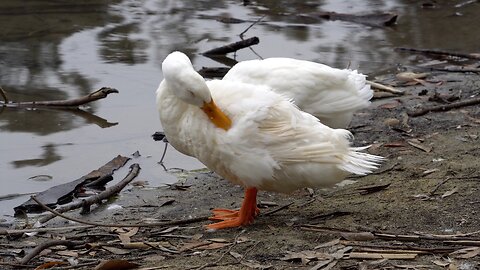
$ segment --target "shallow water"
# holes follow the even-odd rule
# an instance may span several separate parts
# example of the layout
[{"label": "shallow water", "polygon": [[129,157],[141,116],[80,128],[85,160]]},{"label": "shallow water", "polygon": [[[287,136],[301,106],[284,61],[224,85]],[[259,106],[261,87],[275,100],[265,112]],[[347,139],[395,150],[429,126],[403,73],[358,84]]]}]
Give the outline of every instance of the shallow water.
[{"label": "shallow water", "polygon": [[[84,1],[80,4],[73,4],[69,1],[31,1],[27,3],[7,0],[0,3],[0,84],[11,100],[22,101],[65,99],[84,95],[103,86],[115,87],[120,92],[83,108],[88,114],[74,114],[68,111],[42,110],[0,109],[0,198],[8,194],[38,192],[55,185],[76,179],[99,167],[119,154],[128,156],[138,150],[143,171],[138,180],[147,180],[153,186],[175,181],[175,177],[156,164],[162,155],[163,143],[153,142],[150,135],[161,129],[155,107],[154,92],[162,78],[160,64],[164,57],[173,50],[181,50],[190,55],[196,68],[223,65],[198,53],[238,40],[238,35],[261,16],[266,15],[261,21],[248,30],[244,37],[258,36],[261,42],[252,49],[244,49],[235,54],[236,60],[242,60],[277,56],[292,57],[322,62],[340,68],[350,66],[364,73],[375,73],[393,69],[402,64],[410,64],[423,60],[420,56],[395,52],[393,48],[401,46],[419,48],[444,49],[462,52],[475,52],[478,48],[480,4],[467,1],[437,1],[436,8],[423,8],[418,1],[321,1],[317,2],[293,1],[254,1],[245,6],[239,1],[92,1]],[[307,20],[297,15],[321,10],[348,13],[389,11],[399,13],[398,24],[393,27],[372,27],[344,21]],[[203,167],[200,163],[169,148],[165,161],[166,168],[193,169]],[[13,214],[12,207],[26,200],[27,195],[11,199],[0,200],[0,215],[7,217]],[[236,24],[228,24],[212,19],[212,16],[231,17],[248,21]],[[40,181],[28,179],[38,175],[50,175],[52,180]],[[123,169],[117,175],[123,176],[127,169]]]}]

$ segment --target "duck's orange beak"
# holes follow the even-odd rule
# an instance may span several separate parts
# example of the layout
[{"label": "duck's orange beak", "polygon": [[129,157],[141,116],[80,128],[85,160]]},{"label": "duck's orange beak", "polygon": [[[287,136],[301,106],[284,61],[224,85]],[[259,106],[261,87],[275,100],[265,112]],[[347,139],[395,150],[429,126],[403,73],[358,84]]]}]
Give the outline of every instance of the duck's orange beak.
[{"label": "duck's orange beak", "polygon": [[218,127],[227,130],[231,127],[232,123],[231,119],[226,115],[222,112],[220,108],[218,108],[212,99],[209,103],[204,102],[203,106],[201,108],[207,115],[212,123],[213,123]]}]

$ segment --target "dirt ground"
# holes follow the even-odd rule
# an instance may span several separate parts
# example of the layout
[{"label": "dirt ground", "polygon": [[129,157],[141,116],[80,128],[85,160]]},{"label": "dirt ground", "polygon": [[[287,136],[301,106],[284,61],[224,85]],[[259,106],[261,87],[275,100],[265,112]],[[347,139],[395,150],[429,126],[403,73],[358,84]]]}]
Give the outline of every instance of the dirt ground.
[{"label": "dirt ground", "polygon": [[[75,261],[81,264],[74,269],[93,269],[100,260],[123,259],[139,264],[142,269],[480,269],[480,236],[476,233],[466,236],[452,236],[480,231],[479,207],[480,153],[480,107],[476,105],[443,112],[433,112],[417,117],[407,116],[406,111],[439,104],[457,99],[462,100],[480,95],[480,82],[478,74],[437,72],[429,74],[425,82],[411,86],[396,86],[406,95],[376,99],[370,108],[357,114],[349,129],[355,134],[355,145],[373,144],[369,152],[389,158],[379,170],[369,176],[348,178],[348,184],[325,190],[301,190],[289,195],[261,192],[258,197],[261,214],[250,227],[209,232],[202,227],[210,221],[193,222],[188,224],[133,229],[90,228],[37,234],[33,236],[21,235],[1,236],[0,241],[3,250],[0,262],[19,263],[13,257],[21,258],[39,243],[53,239],[81,240],[91,244],[78,249],[69,249],[59,246],[45,250],[27,264],[34,267],[49,261]],[[121,209],[114,211],[102,211],[108,204],[83,217],[73,213],[69,215],[104,223],[127,223],[185,219],[208,216],[211,208],[218,207],[235,208],[240,206],[244,190],[206,171],[179,173],[180,182],[175,186],[156,188],[129,187],[114,201]],[[399,84],[393,73],[375,79],[388,84]],[[72,224],[57,217],[49,226],[64,226]],[[97,269],[128,269],[119,266]],[[54,269],[69,269],[65,265]]]}]

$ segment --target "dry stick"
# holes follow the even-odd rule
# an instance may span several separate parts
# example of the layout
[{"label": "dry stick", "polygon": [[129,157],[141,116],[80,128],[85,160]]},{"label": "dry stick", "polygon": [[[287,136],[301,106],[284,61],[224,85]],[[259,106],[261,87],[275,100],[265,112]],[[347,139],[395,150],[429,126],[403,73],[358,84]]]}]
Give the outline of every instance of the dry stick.
[{"label": "dry stick", "polygon": [[29,268],[35,268],[38,266],[27,265],[17,264],[13,263],[5,262],[0,261],[0,265],[11,266],[17,268],[24,268],[22,269]]},{"label": "dry stick", "polygon": [[61,245],[66,246],[70,248],[75,246],[84,245],[85,243],[84,241],[80,241],[60,240],[54,240],[42,243],[34,248],[31,252],[26,255],[21,259],[20,264],[26,264],[43,250],[52,246],[56,246]]},{"label": "dry stick", "polygon": [[475,97],[477,98],[473,98],[443,105],[433,106],[413,111],[407,112],[408,116],[415,117],[424,115],[430,112],[445,111],[452,110],[450,109],[458,108],[480,104],[480,97]]},{"label": "dry stick", "polygon": [[248,39],[243,40],[220,47],[209,50],[201,54],[208,56],[215,55],[224,55],[228,53],[237,51],[237,50],[251,46],[259,43],[259,38],[257,37],[253,37]]},{"label": "dry stick", "polygon": [[448,56],[460,57],[462,58],[475,59],[479,60],[480,59],[480,55],[478,54],[473,54],[461,53],[445,51],[438,50],[422,49],[410,48],[402,47],[398,47],[394,49],[400,51],[406,51],[420,53],[437,55]]},{"label": "dry stick", "polygon": [[278,208],[264,213],[265,214],[261,214],[264,216],[268,216],[280,211],[287,208],[293,204],[295,203],[293,202],[291,202]]},{"label": "dry stick", "polygon": [[16,234],[23,233],[37,232],[41,233],[45,232],[60,231],[69,230],[82,229],[94,227],[93,225],[80,225],[76,226],[57,227],[49,228],[38,228],[18,229],[1,229],[0,231],[0,235]]},{"label": "dry stick", "polygon": [[[89,206],[96,203],[101,203],[101,201],[110,197],[118,193],[129,183],[137,176],[140,170],[140,166],[136,163],[130,166],[130,171],[125,178],[118,183],[112,186],[105,189],[105,190],[98,194],[79,201],[75,203],[70,204],[63,207],[60,207],[54,212],[61,213],[71,210]],[[45,223],[56,216],[56,214],[51,214],[43,217],[38,220],[41,224]],[[32,195],[32,199],[39,203],[39,201]],[[88,225],[94,225],[93,223]]]},{"label": "dry stick", "polygon": [[57,107],[61,108],[72,107],[77,107],[97,100],[102,99],[108,96],[108,94],[114,93],[118,93],[117,89],[107,87],[103,87],[96,91],[85,96],[73,99],[65,100],[44,101],[22,102],[11,102],[6,105],[12,107],[25,107],[29,108],[42,107]]},{"label": "dry stick", "polygon": [[342,229],[313,225],[305,224],[301,226],[301,229],[305,230],[323,232],[327,232],[337,234],[349,233],[352,234],[369,234],[372,238],[368,240],[379,239],[399,241],[420,241],[422,240],[439,241],[449,244],[456,244],[474,246],[480,246],[480,238],[470,237],[464,237],[461,235],[432,235],[418,234],[414,235],[398,234],[379,232],[354,232]]}]

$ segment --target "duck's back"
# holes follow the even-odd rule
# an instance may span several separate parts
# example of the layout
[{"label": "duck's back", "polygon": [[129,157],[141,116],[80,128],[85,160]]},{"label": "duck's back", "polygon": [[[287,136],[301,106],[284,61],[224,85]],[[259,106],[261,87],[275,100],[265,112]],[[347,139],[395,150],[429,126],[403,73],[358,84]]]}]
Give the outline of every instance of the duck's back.
[{"label": "duck's back", "polygon": [[284,95],[294,100],[295,104],[303,110],[316,116],[326,125],[336,128],[345,128],[351,120],[353,112],[368,106],[373,93],[366,81],[365,76],[354,70],[337,69],[318,63],[287,58],[269,58],[264,60],[254,60],[241,62],[235,65],[225,76],[223,80],[239,81],[254,84],[262,84],[267,85],[275,91]]}]

